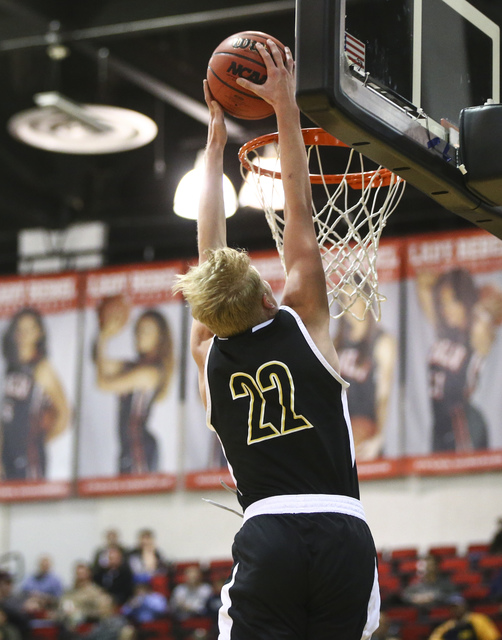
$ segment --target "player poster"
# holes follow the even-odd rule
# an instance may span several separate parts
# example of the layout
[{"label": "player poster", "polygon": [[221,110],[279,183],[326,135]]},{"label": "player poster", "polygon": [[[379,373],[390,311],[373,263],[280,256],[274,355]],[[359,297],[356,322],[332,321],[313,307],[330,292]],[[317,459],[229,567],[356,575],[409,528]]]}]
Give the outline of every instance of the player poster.
[{"label": "player poster", "polygon": [[[184,466],[186,474],[185,480],[187,489],[201,489],[220,488],[220,479],[232,486],[233,482],[218,439],[215,433],[207,427],[205,411],[198,391],[198,371],[193,359],[190,354],[187,361],[185,417],[184,422]],[[284,270],[276,251],[269,252],[250,253],[251,260],[264,279],[268,281],[279,304],[284,284]],[[191,329],[191,315],[187,327],[187,333]]]},{"label": "player poster", "polygon": [[173,297],[171,290],[176,272],[181,272],[181,263],[169,263],[88,272],[85,284],[84,332],[82,348],[82,379],[78,458],[79,492],[84,495],[159,491],[173,488],[178,470],[179,433],[179,372],[182,337],[181,327],[183,304],[179,297]]},{"label": "player poster", "polygon": [[474,231],[432,235],[410,239],[407,248],[406,282],[407,292],[405,428],[404,453],[408,456],[430,456],[413,462],[413,472],[442,472],[489,468],[500,464],[500,455],[487,453],[502,448],[502,430],[499,423],[502,410],[502,396],[497,390],[502,377],[502,242],[485,231]]},{"label": "player poster", "polygon": [[74,416],[77,382],[79,323],[79,277],[74,274],[52,276],[7,278],[0,280],[0,334],[1,340],[0,377],[1,411],[0,500],[5,501],[64,497],[69,495],[72,477],[74,448]]},{"label": "player poster", "polygon": [[[403,245],[402,241],[381,241],[378,253],[377,265],[378,279],[378,291],[384,298],[380,304],[380,320],[370,310],[364,315],[365,300],[358,298],[352,307],[352,313],[347,312],[331,324],[333,339],[339,358],[341,375],[350,385],[347,391],[347,396],[359,473],[360,477],[385,475],[392,471],[393,465],[391,461],[382,462],[382,458],[395,458],[401,456],[403,435],[399,413],[399,363],[400,347],[399,340],[402,320],[400,295]],[[372,308],[378,313],[375,304]]]}]

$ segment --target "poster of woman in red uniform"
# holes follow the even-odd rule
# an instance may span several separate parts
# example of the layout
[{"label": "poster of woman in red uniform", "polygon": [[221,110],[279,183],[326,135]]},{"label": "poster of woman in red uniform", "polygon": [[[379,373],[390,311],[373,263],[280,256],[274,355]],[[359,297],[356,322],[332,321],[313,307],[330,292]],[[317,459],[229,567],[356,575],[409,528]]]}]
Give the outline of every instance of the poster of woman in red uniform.
[{"label": "poster of woman in red uniform", "polygon": [[46,444],[58,436],[68,428],[70,416],[69,404],[59,376],[48,357],[47,332],[41,313],[32,308],[22,308],[12,318],[3,336],[2,347],[6,367],[1,415],[2,419],[1,464],[2,478],[6,480],[40,480],[46,478],[47,464]]}]

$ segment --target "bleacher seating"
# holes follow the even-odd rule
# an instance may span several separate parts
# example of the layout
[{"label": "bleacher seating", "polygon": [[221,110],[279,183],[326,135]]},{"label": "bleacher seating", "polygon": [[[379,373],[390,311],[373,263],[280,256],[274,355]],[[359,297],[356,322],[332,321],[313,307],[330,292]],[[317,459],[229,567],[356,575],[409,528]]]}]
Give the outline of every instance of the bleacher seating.
[{"label": "bleacher seating", "polygon": [[[450,608],[446,606],[435,607],[428,611],[402,603],[399,597],[402,590],[416,575],[418,563],[428,554],[421,554],[417,548],[409,547],[386,552],[379,551],[379,577],[383,608],[393,624],[398,626],[400,640],[428,640],[432,630],[450,617]],[[471,610],[488,615],[502,632],[502,603],[491,602],[489,598],[490,582],[496,572],[502,569],[502,555],[489,554],[488,545],[477,543],[468,546],[465,553],[461,553],[452,545],[432,547],[427,551],[439,558],[439,570],[456,585],[458,590],[467,600]],[[215,559],[204,565],[195,560],[175,563],[172,568],[170,582],[167,576],[161,575],[154,579],[154,589],[168,596],[173,587],[184,579],[184,571],[188,566],[197,565],[203,567],[205,579],[210,581],[229,576],[232,568],[232,559]],[[173,640],[171,621],[168,617],[142,626],[143,636],[153,640]],[[59,640],[57,627],[49,625],[33,629],[33,640]],[[186,630],[209,629],[213,623],[210,618],[195,618],[182,623]]]}]

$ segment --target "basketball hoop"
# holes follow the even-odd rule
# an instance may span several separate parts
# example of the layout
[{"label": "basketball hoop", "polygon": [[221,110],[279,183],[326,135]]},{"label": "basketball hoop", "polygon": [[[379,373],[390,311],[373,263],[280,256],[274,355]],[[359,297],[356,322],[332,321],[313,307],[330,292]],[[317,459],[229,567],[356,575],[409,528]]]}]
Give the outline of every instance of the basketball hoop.
[{"label": "basketball hoop", "polygon": [[[317,238],[323,261],[331,316],[336,319],[347,313],[362,321],[369,309],[378,322],[381,314],[380,303],[386,299],[378,290],[378,275],[376,265],[380,237],[389,216],[396,208],[403,195],[406,182],[382,166],[372,171],[364,171],[364,156],[321,129],[302,129],[306,148],[312,185],[320,185],[326,197],[326,203],[317,211],[314,196],[313,215]],[[272,169],[260,166],[261,155],[256,151],[270,144],[276,145],[278,155],[278,133],[272,133],[254,139],[243,145],[239,151],[242,173],[249,171],[248,179],[252,179],[284,267],[283,242],[284,220],[283,211],[274,211],[271,191],[263,189],[263,177],[272,178],[274,182],[281,179],[279,157],[276,168]],[[342,147],[350,150],[349,157],[344,173],[325,173],[322,166],[328,163],[325,152],[321,158],[321,147]],[[358,299],[364,300],[364,312],[359,312],[360,305],[355,304]],[[358,166],[355,172],[350,169],[357,162]],[[312,171],[317,162],[318,174]]]}]

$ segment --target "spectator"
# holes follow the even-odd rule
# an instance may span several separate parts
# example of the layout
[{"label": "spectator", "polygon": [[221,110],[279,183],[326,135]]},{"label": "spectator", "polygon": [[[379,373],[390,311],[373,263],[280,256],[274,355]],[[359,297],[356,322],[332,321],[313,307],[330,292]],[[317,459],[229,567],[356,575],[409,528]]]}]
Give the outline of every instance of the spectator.
[{"label": "spectator", "polygon": [[399,639],[391,622],[387,615],[382,611],[380,614],[379,622],[379,626],[372,635],[371,640],[399,640]]},{"label": "spectator", "polygon": [[39,558],[37,570],[31,575],[26,578],[21,587],[21,592],[26,599],[24,607],[33,612],[55,608],[63,592],[63,585],[61,580],[52,570],[52,559],[47,555],[43,555]]},{"label": "spectator", "polygon": [[497,529],[490,543],[489,552],[493,554],[498,554],[502,553],[502,517],[497,520]]},{"label": "spectator", "polygon": [[184,620],[196,616],[201,616],[206,614],[206,604],[209,598],[212,594],[212,587],[207,583],[203,582],[201,569],[197,566],[193,565],[186,568],[184,575],[185,580],[174,587],[171,598],[171,610],[174,617],[179,620]]},{"label": "spectator", "polygon": [[117,612],[113,598],[111,595],[106,594],[100,603],[99,618],[97,622],[90,631],[80,636],[83,640],[125,640],[134,637],[133,630],[127,622],[126,618]]},{"label": "spectator", "polygon": [[8,623],[17,629],[23,640],[30,638],[30,617],[24,608],[24,598],[13,593],[13,580],[11,575],[7,571],[0,570],[0,606],[7,618]]},{"label": "spectator", "polygon": [[113,597],[114,601],[117,606],[121,606],[132,596],[134,583],[133,574],[128,563],[127,563],[119,546],[110,546],[108,550],[108,566],[98,568],[94,575],[94,581]]},{"label": "spectator", "polygon": [[186,619],[207,615],[206,605],[210,596],[212,595],[212,587],[207,583],[203,582],[201,569],[197,566],[193,565],[186,568],[184,575],[184,581],[174,587],[171,598],[170,605],[173,622],[173,632],[176,639],[184,638],[188,635],[183,628],[183,623]]},{"label": "spectator", "polygon": [[500,640],[501,635],[496,626],[488,616],[480,613],[472,613],[468,611],[467,605],[465,599],[459,595],[454,595],[449,598],[448,602],[451,606],[451,618],[435,629],[431,635],[429,640]]},{"label": "spectator", "polygon": [[[502,569],[498,570],[491,580],[490,585],[489,599],[494,602],[498,602],[502,603]],[[501,608],[501,614],[502,612],[502,606]]]},{"label": "spectator", "polygon": [[150,577],[158,573],[166,573],[168,569],[168,564],[160,550],[157,548],[154,534],[152,530],[148,529],[142,529],[138,534],[138,543],[136,547],[131,550],[128,557],[129,561],[129,565],[135,577],[140,576],[145,576]]},{"label": "spectator", "polygon": [[218,634],[218,621],[219,611],[222,605],[221,590],[227,579],[223,577],[217,577],[212,582],[212,590],[205,606],[206,614],[212,621],[212,627],[210,631],[210,638],[217,638]]},{"label": "spectator", "polygon": [[428,608],[444,604],[447,600],[455,591],[454,585],[446,578],[442,577],[439,571],[438,560],[432,555],[428,555],[424,561],[418,563],[416,578],[403,590],[402,596],[403,602],[425,608]]},{"label": "spectator", "polygon": [[21,640],[22,636],[18,628],[9,622],[7,614],[5,610],[0,606],[0,636],[1,640]]},{"label": "spectator", "polygon": [[121,613],[128,618],[128,620],[134,624],[140,624],[158,619],[168,614],[169,609],[166,597],[162,594],[154,591],[150,579],[144,577],[138,579],[135,585],[134,594],[121,608]]},{"label": "spectator", "polygon": [[110,547],[119,547],[125,557],[127,554],[127,549],[120,541],[119,532],[115,529],[108,529],[105,533],[105,544],[96,550],[93,561],[93,571],[97,571],[101,567],[108,567],[108,555]]},{"label": "spectator", "polygon": [[64,628],[71,629],[82,623],[97,621],[107,593],[100,587],[92,581],[92,576],[90,567],[88,564],[80,562],[75,566],[75,575],[73,588],[65,592],[61,598],[58,613],[58,617]]}]

